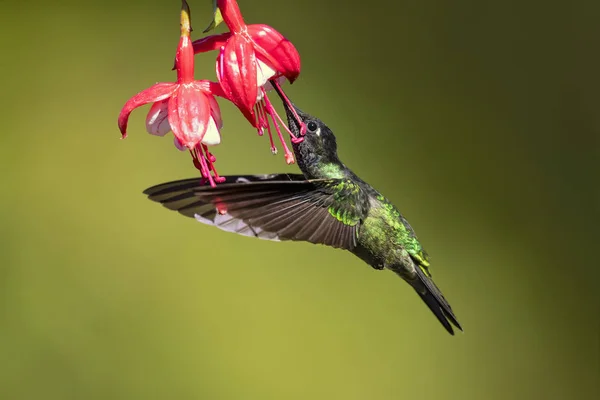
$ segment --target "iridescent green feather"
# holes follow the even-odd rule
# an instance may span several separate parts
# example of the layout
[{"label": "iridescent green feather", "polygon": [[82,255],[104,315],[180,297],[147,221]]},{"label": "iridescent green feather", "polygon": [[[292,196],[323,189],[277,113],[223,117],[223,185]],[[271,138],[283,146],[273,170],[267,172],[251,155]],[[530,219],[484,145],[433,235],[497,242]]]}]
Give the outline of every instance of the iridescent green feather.
[{"label": "iridescent green feather", "polygon": [[358,224],[363,216],[364,210],[357,209],[362,203],[359,198],[361,193],[359,185],[351,180],[347,179],[345,180],[332,180],[328,187],[333,193],[333,202],[328,209],[329,213],[335,218],[346,225],[353,226]]},{"label": "iridescent green feather", "polygon": [[387,228],[391,230],[389,233],[392,240],[395,244],[400,246],[405,249],[420,268],[424,272],[426,276],[430,277],[431,275],[428,269],[429,263],[427,254],[423,249],[419,241],[412,228],[394,205],[390,203],[388,199],[381,195],[377,195],[377,199],[380,205],[379,210],[375,210],[376,215],[385,223]]}]

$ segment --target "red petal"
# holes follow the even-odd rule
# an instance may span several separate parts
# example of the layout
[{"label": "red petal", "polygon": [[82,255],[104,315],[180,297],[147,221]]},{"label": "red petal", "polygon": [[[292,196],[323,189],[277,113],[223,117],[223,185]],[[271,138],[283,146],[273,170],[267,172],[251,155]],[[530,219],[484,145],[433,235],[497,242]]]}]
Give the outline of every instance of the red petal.
[{"label": "red petal", "polygon": [[211,94],[214,96],[222,97],[223,98],[227,98],[227,97],[223,90],[221,86],[218,82],[214,82],[206,80],[198,80],[194,82],[196,83],[195,84],[200,87],[203,92]]},{"label": "red petal", "polygon": [[240,35],[233,35],[222,50],[217,62],[217,75],[222,88],[227,98],[235,104],[250,121],[254,119],[253,107],[256,103],[258,90],[257,85],[257,74],[256,59],[252,42]]},{"label": "red petal", "polygon": [[169,101],[169,123],[174,134],[178,139],[180,143],[192,149],[201,141],[206,131],[210,115],[210,103],[208,97],[200,88],[193,84],[183,84],[174,92]]},{"label": "red petal", "polygon": [[226,44],[232,33],[227,32],[227,33],[216,35],[212,35],[192,42],[194,53],[195,54],[206,52],[219,49]]},{"label": "red petal", "polygon": [[151,102],[155,102],[163,100],[169,97],[177,87],[177,84],[173,83],[157,83],[149,88],[140,92],[128,100],[123,107],[118,118],[118,125],[124,139],[127,135],[126,130],[129,116],[134,109]]},{"label": "red petal", "polygon": [[299,75],[301,66],[299,53],[293,44],[277,31],[268,25],[258,24],[248,25],[248,31],[254,42],[257,55],[262,61],[273,66],[278,72],[282,74],[292,83]]}]

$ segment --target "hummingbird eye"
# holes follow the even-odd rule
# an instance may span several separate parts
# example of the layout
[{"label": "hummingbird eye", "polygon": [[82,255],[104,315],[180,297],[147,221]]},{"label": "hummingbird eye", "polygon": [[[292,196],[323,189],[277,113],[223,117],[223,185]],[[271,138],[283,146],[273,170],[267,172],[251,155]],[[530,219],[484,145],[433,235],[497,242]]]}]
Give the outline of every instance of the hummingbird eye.
[{"label": "hummingbird eye", "polygon": [[313,133],[318,129],[318,124],[316,122],[312,121],[310,121],[307,125],[308,132],[309,131]]}]

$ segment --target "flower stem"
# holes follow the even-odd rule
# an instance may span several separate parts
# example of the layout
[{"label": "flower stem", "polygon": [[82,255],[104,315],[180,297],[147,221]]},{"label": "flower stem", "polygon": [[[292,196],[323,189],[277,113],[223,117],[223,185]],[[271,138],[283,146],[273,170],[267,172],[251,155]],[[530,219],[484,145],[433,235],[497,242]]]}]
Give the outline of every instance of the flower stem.
[{"label": "flower stem", "polygon": [[194,79],[194,52],[190,37],[191,27],[191,14],[186,0],[182,0],[181,19],[181,35],[175,58],[175,67],[177,70],[177,83],[191,83]]},{"label": "flower stem", "polygon": [[238,5],[235,0],[218,0],[217,3],[224,21],[229,28],[232,33],[241,33],[246,27],[244,20]]},{"label": "flower stem", "polygon": [[189,36],[192,30],[191,25],[191,12],[188,4],[186,0],[182,0],[181,15],[180,19],[181,31],[181,36]]}]

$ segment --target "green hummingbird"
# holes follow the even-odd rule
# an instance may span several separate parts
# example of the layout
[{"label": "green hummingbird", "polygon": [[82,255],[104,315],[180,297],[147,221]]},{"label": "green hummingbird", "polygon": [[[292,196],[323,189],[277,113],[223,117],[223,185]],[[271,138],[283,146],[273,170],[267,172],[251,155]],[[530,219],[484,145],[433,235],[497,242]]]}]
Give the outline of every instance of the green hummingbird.
[{"label": "green hummingbird", "polygon": [[349,169],[338,157],[336,139],[332,131],[319,119],[303,112],[290,102],[284,102],[290,130],[300,138],[300,124],[295,114],[307,128],[302,142],[292,144],[301,174],[285,174],[226,176],[224,182],[214,187],[202,184],[198,178],[169,182],[148,188],[144,192],[149,198],[198,221],[233,233],[276,241],[283,240],[304,241],[348,250],[377,270],[389,269],[400,276],[413,288],[449,333],[454,334],[452,326],[462,329],[451,307],[431,278],[428,257],[409,223],[389,200]]}]

